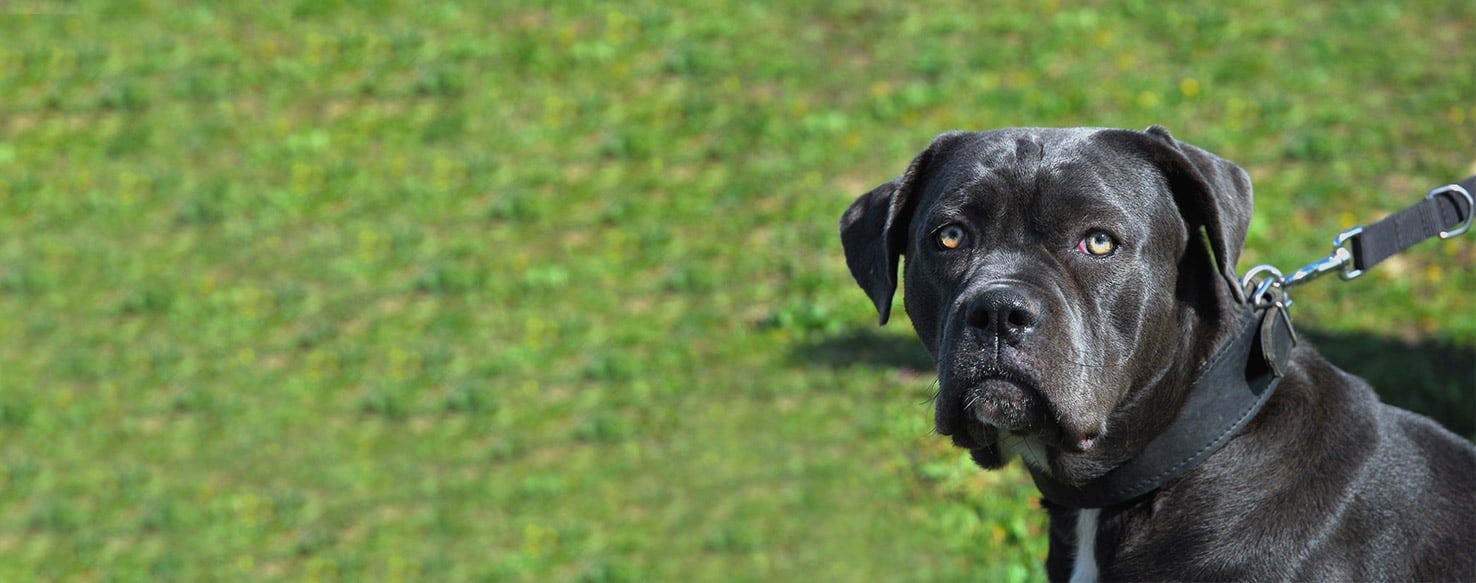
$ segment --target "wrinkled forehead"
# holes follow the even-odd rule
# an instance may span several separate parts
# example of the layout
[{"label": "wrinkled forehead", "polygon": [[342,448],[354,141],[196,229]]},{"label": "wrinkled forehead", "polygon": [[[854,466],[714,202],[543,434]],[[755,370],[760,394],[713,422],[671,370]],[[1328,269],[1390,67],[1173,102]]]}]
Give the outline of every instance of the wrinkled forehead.
[{"label": "wrinkled forehead", "polygon": [[1117,207],[1124,212],[1134,209],[1169,210],[1172,203],[1165,178],[1143,155],[1097,137],[1098,130],[1089,128],[1062,128],[1058,129],[1017,129],[971,134],[939,154],[925,191],[929,199],[925,206],[935,209],[967,204],[969,199],[993,193],[1007,193],[1020,203],[1048,201],[1058,203]]}]

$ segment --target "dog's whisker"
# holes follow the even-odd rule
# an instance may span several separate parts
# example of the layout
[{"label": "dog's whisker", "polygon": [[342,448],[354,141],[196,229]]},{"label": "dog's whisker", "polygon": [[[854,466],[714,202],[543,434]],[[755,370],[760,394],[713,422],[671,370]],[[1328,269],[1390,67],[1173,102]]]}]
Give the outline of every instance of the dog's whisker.
[{"label": "dog's whisker", "polygon": [[937,401],[941,393],[941,386],[938,380],[936,378],[933,382],[934,389],[931,395],[918,403],[920,404],[928,404]]}]

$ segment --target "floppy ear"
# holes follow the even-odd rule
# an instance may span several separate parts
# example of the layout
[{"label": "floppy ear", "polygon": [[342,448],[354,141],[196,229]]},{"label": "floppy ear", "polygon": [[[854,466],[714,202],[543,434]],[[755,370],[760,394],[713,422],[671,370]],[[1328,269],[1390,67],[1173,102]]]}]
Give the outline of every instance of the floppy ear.
[{"label": "floppy ear", "polygon": [[905,247],[905,223],[909,222],[907,205],[908,197],[906,192],[897,192],[903,181],[900,177],[876,187],[854,201],[841,217],[840,232],[847,264],[855,280],[873,301],[882,325],[888,321],[892,298],[896,287],[896,273],[899,259]]},{"label": "floppy ear", "polygon": [[1245,299],[1236,270],[1236,262],[1244,244],[1252,214],[1253,192],[1248,174],[1237,165],[1192,145],[1176,140],[1164,127],[1154,125],[1141,132],[1122,130],[1108,130],[1108,137],[1135,143],[1163,173],[1173,193],[1176,204],[1193,234],[1201,225],[1205,230],[1218,273],[1225,279],[1234,302],[1244,303]]},{"label": "floppy ear", "polygon": [[899,261],[907,246],[908,229],[916,203],[913,192],[919,184],[934,151],[943,140],[959,133],[952,132],[939,135],[927,149],[914,158],[902,176],[879,186],[864,194],[851,204],[840,219],[840,233],[847,264],[855,280],[873,301],[882,326],[888,321],[893,296],[897,286],[897,273]]}]

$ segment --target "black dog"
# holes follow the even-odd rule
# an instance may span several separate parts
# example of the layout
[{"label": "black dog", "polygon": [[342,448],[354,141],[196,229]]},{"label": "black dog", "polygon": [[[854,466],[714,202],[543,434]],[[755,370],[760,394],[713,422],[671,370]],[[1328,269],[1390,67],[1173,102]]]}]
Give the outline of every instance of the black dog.
[{"label": "black dog", "polygon": [[[1017,129],[940,135],[899,177],[859,197],[839,222],[847,263],[886,323],[897,280],[899,257],[906,254],[904,304],[918,335],[939,364],[935,428],[989,469],[1019,455],[1042,488],[1050,518],[1049,576],[1054,579],[1201,580],[1476,580],[1476,447],[1425,418],[1380,403],[1366,383],[1333,367],[1305,343],[1294,347],[1250,309],[1234,268],[1251,217],[1252,189],[1243,169],[1153,127],[1143,132],[1108,129]],[[1255,406],[1156,478],[1148,490],[1117,498],[1092,490],[1115,471],[1138,461],[1171,431],[1195,431],[1201,402],[1217,389],[1195,389],[1201,377],[1255,369],[1260,353],[1273,385],[1239,382]]]}]

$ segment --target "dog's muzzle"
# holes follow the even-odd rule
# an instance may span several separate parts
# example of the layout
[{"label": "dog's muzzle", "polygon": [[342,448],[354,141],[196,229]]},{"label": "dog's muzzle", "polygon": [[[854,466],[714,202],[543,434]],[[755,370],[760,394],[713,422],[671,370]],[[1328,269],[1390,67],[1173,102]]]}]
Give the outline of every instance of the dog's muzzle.
[{"label": "dog's muzzle", "polygon": [[969,449],[996,443],[999,432],[1036,436],[1046,443],[1068,452],[1086,451],[1094,446],[1101,431],[1067,431],[1058,423],[1051,403],[1042,389],[1039,361],[1042,357],[1037,335],[1044,325],[1047,309],[1029,285],[1011,280],[999,280],[982,285],[969,297],[961,301],[962,308],[957,317],[963,325],[956,329],[940,371],[941,387],[936,418],[937,432],[952,437],[955,444]]}]

